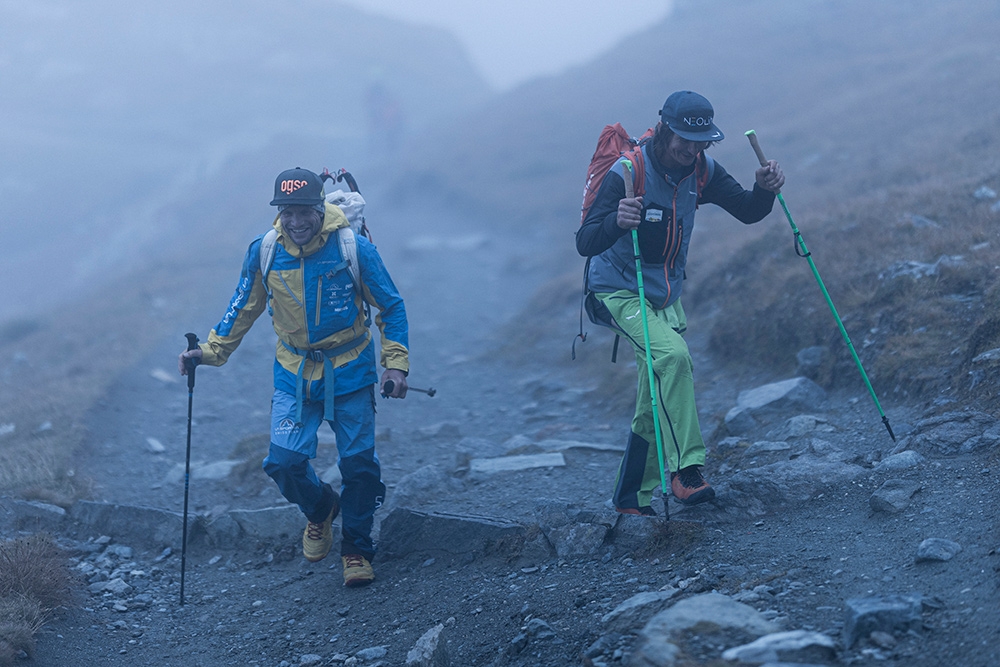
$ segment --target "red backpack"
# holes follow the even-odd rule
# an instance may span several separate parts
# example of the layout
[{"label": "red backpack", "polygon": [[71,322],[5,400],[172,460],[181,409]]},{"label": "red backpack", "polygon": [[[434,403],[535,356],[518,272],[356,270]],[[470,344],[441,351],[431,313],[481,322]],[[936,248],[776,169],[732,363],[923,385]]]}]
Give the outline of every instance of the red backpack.
[{"label": "red backpack", "polygon": [[[581,226],[585,220],[594,202],[606,175],[615,163],[624,158],[628,159],[632,162],[633,186],[634,196],[638,197],[644,195],[645,175],[644,157],[640,145],[653,136],[655,129],[651,128],[638,138],[630,136],[619,122],[604,127],[599,136],[597,145],[588,168],[581,210]],[[596,299],[588,300],[589,290],[587,282],[590,259],[588,257],[584,271],[584,285],[580,316],[580,329],[573,342],[571,356],[575,360],[575,344],[578,337],[583,343],[588,335],[583,330],[583,311],[587,310],[590,321],[606,326],[611,326],[609,317],[605,317],[601,311],[603,304],[599,304]],[[709,168],[703,152],[698,155],[695,168],[696,174],[696,189],[699,197],[714,170]],[[612,356],[612,362],[616,361],[619,339],[616,334]]]},{"label": "red backpack", "polygon": [[604,126],[599,136],[598,143],[588,168],[587,178],[583,194],[583,202],[581,210],[581,225],[585,219],[594,201],[606,174],[616,162],[625,157],[633,162],[634,191],[636,196],[644,194],[644,160],[639,144],[644,140],[652,136],[654,131],[651,127],[638,139],[628,134],[620,123]]}]

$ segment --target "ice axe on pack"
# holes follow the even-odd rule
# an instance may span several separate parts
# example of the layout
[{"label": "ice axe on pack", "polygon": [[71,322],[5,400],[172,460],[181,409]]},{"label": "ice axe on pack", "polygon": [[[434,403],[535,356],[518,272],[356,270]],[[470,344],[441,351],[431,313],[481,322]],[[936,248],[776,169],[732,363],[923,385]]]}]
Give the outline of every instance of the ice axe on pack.
[{"label": "ice axe on pack", "polygon": [[[806,259],[819,286],[830,310],[835,319],[841,334],[848,348],[886,428],[894,443],[896,439],[888,419],[881,406],[875,392],[841,319],[836,309],[802,237],[800,232],[792,218],[780,190],[776,196],[792,229],[795,240],[795,246],[796,254]],[[761,165],[766,167],[768,163],[760,146],[755,130],[750,130],[745,133]]]},{"label": "ice axe on pack", "polygon": [[[411,386],[407,386],[407,391],[413,391],[426,394],[430,397],[434,397],[436,393],[436,389],[432,388],[423,389]],[[386,397],[394,391],[395,384],[392,380],[387,380],[383,388],[382,396]]]}]

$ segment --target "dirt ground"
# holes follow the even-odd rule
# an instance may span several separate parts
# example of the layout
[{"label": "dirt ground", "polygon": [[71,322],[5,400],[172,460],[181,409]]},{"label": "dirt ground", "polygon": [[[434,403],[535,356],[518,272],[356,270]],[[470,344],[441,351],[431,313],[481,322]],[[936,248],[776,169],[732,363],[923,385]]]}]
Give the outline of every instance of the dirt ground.
[{"label": "dirt ground", "polygon": [[[608,543],[592,558],[572,559],[505,554],[452,559],[417,554],[374,561],[378,579],[367,589],[345,589],[336,558],[311,565],[302,559],[297,541],[223,552],[194,548],[187,558],[186,605],[179,606],[179,555],[136,551],[129,564],[144,598],[116,611],[114,595],[89,595],[82,580],[77,606],[59,611],[38,636],[37,667],[61,665],[401,665],[421,634],[441,622],[452,665],[547,665],[627,664],[640,627],[624,633],[606,631],[601,617],[636,593],[683,585],[683,596],[714,590],[732,595],[754,589],[763,592],[752,604],[788,629],[812,629],[840,637],[849,597],[915,593],[926,597],[923,628],[881,647],[864,640],[840,654],[838,665],[1000,665],[997,625],[997,469],[996,452],[928,461],[924,466],[892,475],[923,484],[910,507],[900,515],[875,514],[868,499],[886,476],[876,473],[795,506],[751,507],[730,491],[711,436],[707,477],[720,491],[717,501],[693,509],[670,502],[670,519],[640,546]],[[441,228],[441,237],[384,245],[383,254],[407,301],[412,326],[413,386],[438,389],[435,398],[412,392],[404,401],[379,400],[378,449],[390,495],[403,476],[431,463],[446,471],[446,484],[414,502],[418,508],[533,522],[540,502],[554,502],[582,510],[605,511],[618,461],[615,452],[567,451],[566,466],[474,477],[460,471],[461,457],[498,455],[552,438],[621,446],[629,429],[629,396],[608,397],[607,387],[627,386],[635,368],[623,361],[608,371],[609,339],[597,333],[579,349],[580,365],[538,364],[538,357],[568,355],[576,312],[561,312],[556,328],[569,335],[549,339],[539,354],[512,354],[497,337],[528,297],[500,298],[506,294],[529,295],[544,271],[532,244],[504,246],[495,238]],[[184,460],[187,396],[184,384],[168,380],[188,329],[204,336],[214,320],[178,323],[145,359],[126,370],[87,419],[87,443],[78,454],[75,475],[92,481],[93,499],[181,511],[184,490],[177,473]],[[246,457],[251,463],[219,480],[192,478],[191,511],[214,514],[229,508],[268,507],[280,501],[277,492],[259,469],[268,426],[272,334],[263,320],[226,367],[198,369],[191,457],[196,464]],[[821,435],[868,468],[893,448],[863,387],[832,394],[823,417],[834,429]],[[705,323],[690,322],[703,431],[710,435],[741,390],[782,378],[743,375],[715,364],[706,351]],[[917,545],[928,536],[955,540],[964,548],[950,563],[913,563]],[[931,405],[885,405],[896,434],[904,436]],[[721,646],[688,646],[691,664],[720,664]],[[321,472],[335,464],[332,445],[324,439],[316,464]],[[193,312],[224,308],[228,286],[205,291],[222,296],[218,304],[197,304]],[[444,287],[452,273],[490,277]],[[461,253],[439,244],[440,238],[464,239]],[[73,557],[83,562],[88,556],[77,543]],[[608,384],[593,368],[619,377]]]}]

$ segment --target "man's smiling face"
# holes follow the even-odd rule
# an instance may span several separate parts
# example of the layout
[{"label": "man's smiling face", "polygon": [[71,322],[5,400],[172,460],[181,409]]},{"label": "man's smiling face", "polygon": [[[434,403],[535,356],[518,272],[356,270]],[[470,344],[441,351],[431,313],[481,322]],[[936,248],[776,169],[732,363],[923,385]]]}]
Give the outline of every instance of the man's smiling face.
[{"label": "man's smiling face", "polygon": [[309,243],[321,229],[323,217],[314,207],[302,205],[291,205],[280,212],[279,217],[284,231],[293,242],[301,247]]}]

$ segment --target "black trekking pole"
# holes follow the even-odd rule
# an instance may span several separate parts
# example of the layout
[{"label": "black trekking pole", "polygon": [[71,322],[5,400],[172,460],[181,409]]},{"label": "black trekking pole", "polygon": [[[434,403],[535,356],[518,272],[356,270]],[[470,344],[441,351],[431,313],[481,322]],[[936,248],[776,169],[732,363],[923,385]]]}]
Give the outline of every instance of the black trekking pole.
[{"label": "black trekking pole", "polygon": [[[180,605],[184,606],[184,594],[187,534],[190,466],[193,394],[195,383],[195,377],[196,363],[191,359],[185,359],[188,379],[188,404],[187,427],[186,459],[185,466],[183,518],[180,587]],[[187,350],[197,349],[199,340],[195,333],[187,333]]]},{"label": "black trekking pole", "polygon": [[[779,190],[776,196],[792,229],[795,239],[795,246],[796,254],[807,259],[810,267],[828,305],[836,321],[841,334],[865,383],[873,401],[892,440],[896,440],[888,419],[883,410],[861,362],[838,313],[813,261],[799,230],[793,220],[782,195]],[[759,144],[755,131],[751,130],[745,133],[762,167],[766,167],[768,163]]]},{"label": "black trekking pole", "polygon": [[[432,387],[427,389],[424,389],[408,386],[407,390],[426,394],[430,397],[434,397],[436,393],[436,389]],[[394,389],[395,385],[392,380],[387,380],[383,388],[384,390],[383,397],[387,397]]]}]

